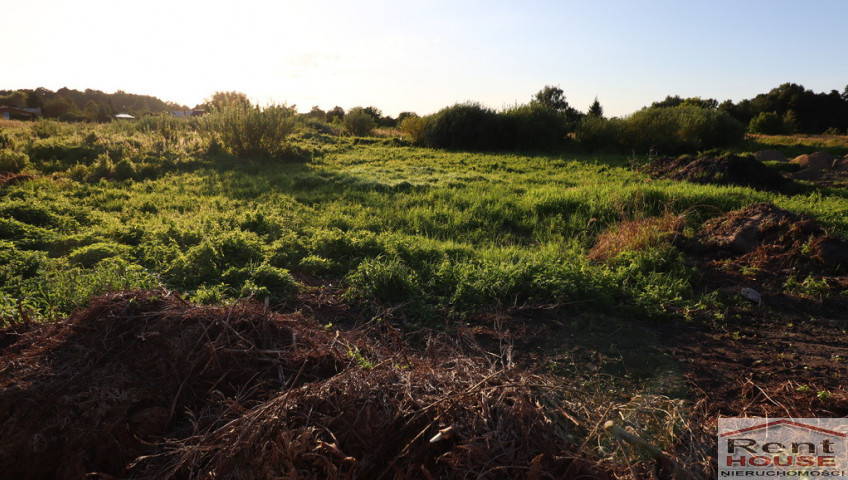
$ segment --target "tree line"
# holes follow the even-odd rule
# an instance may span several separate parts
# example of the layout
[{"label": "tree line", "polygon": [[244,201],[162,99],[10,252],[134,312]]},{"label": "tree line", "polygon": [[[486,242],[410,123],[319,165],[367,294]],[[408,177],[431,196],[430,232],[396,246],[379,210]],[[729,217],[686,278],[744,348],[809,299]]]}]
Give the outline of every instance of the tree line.
[{"label": "tree line", "polygon": [[0,106],[8,106],[18,108],[40,108],[44,117],[67,121],[107,122],[111,120],[116,113],[127,113],[136,117],[176,110],[186,110],[188,107],[172,102],[165,101],[153,96],[133,94],[119,90],[114,93],[107,93],[97,90],[88,89],[81,91],[62,87],[56,91],[41,87],[36,89],[0,90]]},{"label": "tree line", "polygon": [[714,99],[702,99],[698,97],[684,99],[678,96],[669,96],[659,102],[654,102],[650,107],[673,107],[686,105],[723,111],[747,127],[749,132],[768,134],[848,134],[848,85],[841,93],[834,89],[829,92],[816,93],[798,84],[792,83],[785,83],[767,92],[735,103],[729,100],[720,103]]},{"label": "tree line", "polygon": [[[723,112],[742,124],[749,132],[768,134],[848,134],[848,85],[841,93],[836,90],[818,93],[794,83],[785,83],[767,92],[735,103],[729,99],[721,103],[717,99],[695,97],[685,98],[675,95],[653,103],[644,109],[692,107]],[[136,117],[176,110],[185,110],[189,107],[146,95],[131,94],[120,90],[110,93],[89,89],[82,91],[66,88],[53,91],[42,87],[36,89],[0,90],[0,105],[21,108],[41,108],[43,117],[69,121],[109,121],[116,113],[128,113]],[[377,106],[357,107],[347,111],[339,106],[325,111],[315,105],[305,116],[312,119],[332,124],[343,122],[347,114],[354,113],[356,120],[347,123],[361,125],[360,131],[373,121],[373,127],[397,127],[406,117],[417,116],[411,112],[403,112],[396,117],[385,115]],[[547,105],[561,114],[574,127],[584,117],[603,117],[603,109],[597,97],[585,114],[569,105],[560,87],[546,86],[536,94],[530,105]],[[214,109],[226,105],[252,105],[246,94],[239,92],[217,92],[196,108]]]}]

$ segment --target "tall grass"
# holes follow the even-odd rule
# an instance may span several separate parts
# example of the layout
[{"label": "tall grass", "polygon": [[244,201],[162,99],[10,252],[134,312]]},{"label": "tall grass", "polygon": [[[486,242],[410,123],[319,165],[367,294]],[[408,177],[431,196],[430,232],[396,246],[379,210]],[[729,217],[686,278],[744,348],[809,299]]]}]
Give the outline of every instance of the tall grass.
[{"label": "tall grass", "polygon": [[205,133],[221,142],[224,150],[238,157],[263,157],[279,159],[285,158],[291,151],[287,139],[295,130],[297,121],[296,110],[285,105],[275,105],[264,107],[243,105],[224,108],[204,117],[202,124]]},{"label": "tall grass", "polygon": [[[848,200],[836,190],[787,197],[745,188],[653,181],[630,169],[625,155],[486,154],[385,145],[379,142],[354,146],[350,139],[333,143],[318,134],[300,131],[284,137],[290,148],[327,148],[307,162],[276,168],[229,155],[205,155],[209,146],[203,123],[151,120],[135,125],[80,126],[77,130],[62,129],[42,138],[28,130],[3,132],[13,137],[15,151],[28,153],[36,180],[0,188],[0,241],[9,255],[0,255],[0,291],[11,304],[21,301],[47,316],[67,312],[87,295],[103,289],[162,284],[206,303],[252,294],[285,300],[297,290],[296,278],[309,278],[346,286],[352,298],[414,309],[418,318],[446,314],[464,316],[484,308],[542,305],[655,313],[667,307],[695,301],[690,270],[657,229],[630,228],[631,222],[661,223],[665,216],[687,212],[686,218],[694,225],[720,213],[765,200],[816,217],[835,233],[848,233]],[[611,252],[593,260],[589,253],[607,238]],[[628,232],[639,241],[613,243],[614,232]],[[155,175],[139,173],[155,167]]]}]

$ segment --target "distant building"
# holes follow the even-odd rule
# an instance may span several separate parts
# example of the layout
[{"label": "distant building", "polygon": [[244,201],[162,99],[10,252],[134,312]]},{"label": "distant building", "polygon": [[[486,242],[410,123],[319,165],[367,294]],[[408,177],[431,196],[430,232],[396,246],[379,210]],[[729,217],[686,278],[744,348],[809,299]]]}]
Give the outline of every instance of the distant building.
[{"label": "distant building", "polygon": [[126,120],[135,119],[135,117],[131,115],[125,113],[122,113],[114,115],[115,118],[121,120]]},{"label": "distant building", "polygon": [[0,115],[7,120],[14,118],[31,119],[41,116],[42,113],[41,108],[19,108],[7,106],[0,106]]},{"label": "distant building", "polygon": [[171,115],[177,118],[185,118],[201,116],[205,113],[203,109],[195,109],[193,110],[171,111]]}]

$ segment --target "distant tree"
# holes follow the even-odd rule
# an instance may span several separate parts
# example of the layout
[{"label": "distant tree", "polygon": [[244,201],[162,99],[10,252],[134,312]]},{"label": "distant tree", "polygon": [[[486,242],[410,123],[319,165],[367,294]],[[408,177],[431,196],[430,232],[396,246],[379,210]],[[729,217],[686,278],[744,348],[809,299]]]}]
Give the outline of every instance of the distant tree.
[{"label": "distant tree", "polygon": [[718,108],[718,100],[709,98],[707,99],[703,99],[700,97],[689,97],[684,100],[681,106],[694,106],[700,108],[711,109],[713,110]]},{"label": "distant tree", "polygon": [[381,118],[382,116],[382,110],[376,107],[370,106],[362,108],[363,111],[368,114],[372,116],[375,120]]},{"label": "distant tree", "polygon": [[26,105],[26,94],[21,91],[15,91],[9,93],[5,95],[0,95],[0,106],[8,106],[18,108],[24,108]]},{"label": "distant tree", "polygon": [[350,133],[356,136],[365,136],[371,133],[376,124],[375,118],[373,116],[367,109],[360,107],[356,107],[348,111],[343,120],[344,128]]},{"label": "distant tree", "polygon": [[410,117],[419,117],[419,115],[413,112],[406,111],[399,113],[396,120],[399,125],[407,118]]},{"label": "distant tree", "polygon": [[784,133],[789,134],[794,134],[798,132],[798,123],[796,115],[794,111],[789,110],[784,113],[781,119],[783,126]]},{"label": "distant tree", "polygon": [[713,99],[703,99],[700,97],[695,97],[683,98],[677,95],[673,96],[668,96],[662,101],[652,103],[650,108],[672,108],[682,106],[692,106],[700,108],[717,109],[719,105],[717,100]]},{"label": "distant tree", "polygon": [[677,95],[672,96],[668,95],[664,100],[652,103],[650,108],[671,108],[679,106],[683,103],[683,98]]},{"label": "distant tree", "polygon": [[251,107],[252,104],[245,93],[234,91],[217,91],[209,98],[204,101],[204,109],[211,111],[219,110],[223,108],[230,108]]},{"label": "distant tree", "polygon": [[774,112],[761,112],[751,120],[748,126],[748,130],[753,133],[772,135],[785,133],[783,122],[780,116]]},{"label": "distant tree", "polygon": [[98,106],[98,110],[97,121],[100,122],[106,122],[111,121],[112,117],[112,111],[109,104],[102,104]]},{"label": "distant tree", "polygon": [[531,105],[540,105],[558,112],[563,115],[569,124],[575,124],[583,115],[568,104],[566,97],[561,87],[548,85],[536,93],[531,101]]},{"label": "distant tree", "polygon": [[603,109],[597,97],[595,97],[594,101],[591,105],[587,113],[588,116],[592,117],[596,117],[603,118]]},{"label": "distant tree", "polygon": [[345,116],[345,112],[343,108],[339,106],[335,106],[335,107],[328,111],[326,115],[326,120],[328,123],[332,123],[338,119],[339,122],[343,120]]},{"label": "distant tree", "polygon": [[557,86],[546,85],[543,89],[536,93],[533,99],[533,102],[538,103],[558,111],[565,111],[570,108],[563,90]]},{"label": "distant tree", "polygon": [[88,100],[83,110],[83,115],[87,121],[94,122],[98,121],[98,116],[99,110],[98,106],[94,100]]},{"label": "distant tree", "polygon": [[322,121],[326,120],[326,112],[322,110],[319,106],[313,106],[309,112],[307,114],[308,117],[318,119]]},{"label": "distant tree", "polygon": [[43,116],[53,118],[57,118],[71,110],[72,102],[66,98],[60,95],[57,95],[44,103],[43,110]]}]

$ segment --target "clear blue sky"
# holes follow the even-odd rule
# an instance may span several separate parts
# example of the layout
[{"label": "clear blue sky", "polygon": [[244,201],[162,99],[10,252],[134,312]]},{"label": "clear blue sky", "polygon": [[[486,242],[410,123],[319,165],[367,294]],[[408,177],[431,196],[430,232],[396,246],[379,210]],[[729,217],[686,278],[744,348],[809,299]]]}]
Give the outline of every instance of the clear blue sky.
[{"label": "clear blue sky", "polygon": [[295,103],[302,112],[315,105],[325,108],[375,105],[391,116],[405,110],[426,114],[460,101],[473,100],[494,108],[526,102],[544,85],[560,85],[572,106],[584,112],[597,95],[607,115],[625,115],[668,95],[697,96],[740,101],[789,81],[816,91],[843,90],[848,82],[848,0],[625,1],[621,0],[564,1],[362,0],[260,1],[179,0],[134,2],[107,0],[5,0],[2,6],[4,51],[0,58],[0,89],[62,87],[147,94],[192,106],[218,90],[242,90],[258,103]]}]

